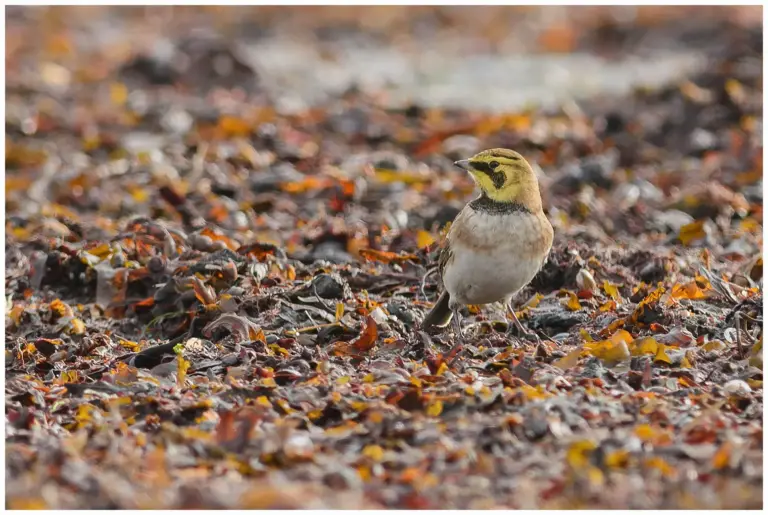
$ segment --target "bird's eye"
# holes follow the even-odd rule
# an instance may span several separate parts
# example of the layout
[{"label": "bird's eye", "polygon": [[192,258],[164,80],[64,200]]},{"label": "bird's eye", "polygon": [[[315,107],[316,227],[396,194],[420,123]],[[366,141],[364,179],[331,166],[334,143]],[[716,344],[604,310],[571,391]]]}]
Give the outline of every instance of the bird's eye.
[{"label": "bird's eye", "polygon": [[495,161],[493,161],[489,163],[490,168],[493,169],[497,168],[499,166],[499,162]]}]

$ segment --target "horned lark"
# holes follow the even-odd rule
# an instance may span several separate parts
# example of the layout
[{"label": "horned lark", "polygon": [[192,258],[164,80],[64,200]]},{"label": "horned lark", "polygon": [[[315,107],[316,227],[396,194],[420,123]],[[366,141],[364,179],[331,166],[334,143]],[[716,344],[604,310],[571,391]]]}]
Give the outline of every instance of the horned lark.
[{"label": "horned lark", "polygon": [[515,325],[523,334],[530,335],[519,321],[511,304],[512,296],[528,284],[540,270],[550,251],[553,239],[553,228],[544,213],[537,179],[529,163],[517,152],[506,149],[491,149],[479,153],[467,160],[456,161],[456,165],[470,173],[480,189],[480,196],[467,204],[452,223],[439,258],[438,270],[443,284],[443,291],[436,304],[425,318],[422,327],[445,326],[453,319],[453,329],[459,346],[462,340],[459,310],[462,305],[478,305],[503,301]]}]

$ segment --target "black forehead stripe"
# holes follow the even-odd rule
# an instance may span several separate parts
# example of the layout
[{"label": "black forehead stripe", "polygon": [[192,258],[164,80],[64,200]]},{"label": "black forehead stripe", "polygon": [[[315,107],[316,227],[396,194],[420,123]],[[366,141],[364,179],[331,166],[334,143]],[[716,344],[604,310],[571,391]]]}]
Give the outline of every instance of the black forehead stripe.
[{"label": "black forehead stripe", "polygon": [[471,161],[471,165],[475,170],[489,174],[494,172],[493,171],[489,164],[483,161]]}]

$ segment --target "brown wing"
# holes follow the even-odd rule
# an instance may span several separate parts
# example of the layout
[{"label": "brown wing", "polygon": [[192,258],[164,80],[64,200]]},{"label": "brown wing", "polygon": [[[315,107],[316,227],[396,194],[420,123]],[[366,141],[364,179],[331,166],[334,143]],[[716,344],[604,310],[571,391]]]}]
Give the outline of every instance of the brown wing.
[{"label": "brown wing", "polygon": [[438,267],[439,275],[442,281],[445,268],[453,259],[453,254],[449,242],[441,251],[438,260]]},{"label": "brown wing", "polygon": [[438,260],[438,268],[441,281],[443,277],[445,269],[453,260],[453,253],[451,249],[451,241],[457,229],[457,225],[461,227],[461,220],[467,216],[467,210],[471,209],[466,205],[453,221],[444,241]]}]

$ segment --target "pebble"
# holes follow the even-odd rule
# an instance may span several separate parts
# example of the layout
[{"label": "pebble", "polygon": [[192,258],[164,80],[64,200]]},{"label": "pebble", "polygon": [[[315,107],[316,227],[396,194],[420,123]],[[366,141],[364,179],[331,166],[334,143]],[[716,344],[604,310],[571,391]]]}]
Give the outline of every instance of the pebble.
[{"label": "pebble", "polygon": [[741,397],[748,397],[752,390],[751,388],[745,381],[737,379],[729,381],[723,386],[724,391],[728,396]]}]

